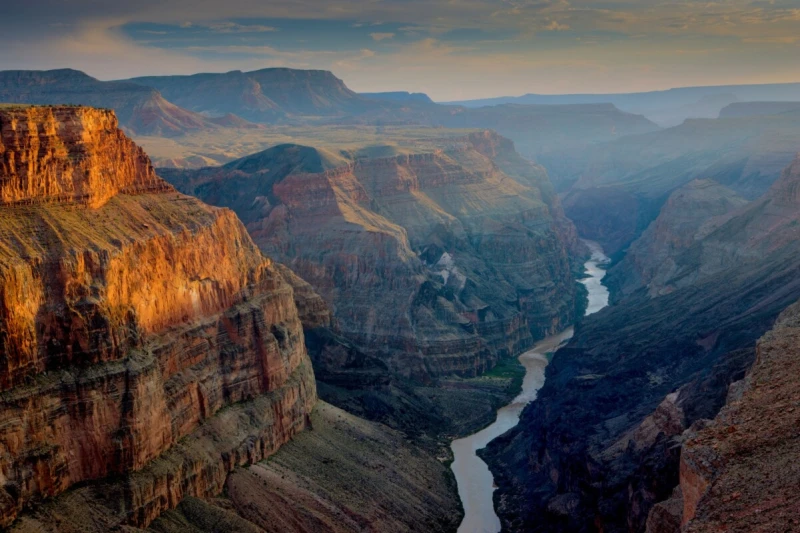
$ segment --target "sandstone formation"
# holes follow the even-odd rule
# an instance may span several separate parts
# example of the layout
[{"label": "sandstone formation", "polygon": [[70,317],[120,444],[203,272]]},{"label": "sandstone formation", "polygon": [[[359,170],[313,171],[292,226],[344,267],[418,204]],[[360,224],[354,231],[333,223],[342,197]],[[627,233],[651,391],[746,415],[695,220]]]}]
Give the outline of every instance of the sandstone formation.
[{"label": "sandstone formation", "polygon": [[800,464],[797,460],[800,449],[800,436],[797,429],[800,424],[800,392],[797,379],[800,374],[800,304],[795,304],[781,315],[774,328],[759,341],[756,360],[746,379],[734,389],[728,403],[714,421],[690,434],[682,449],[680,482],[682,510],[680,516],[684,531],[694,533],[717,531],[744,532],[785,532],[800,528],[800,494],[797,489],[800,478]]},{"label": "sandstone formation", "polygon": [[711,180],[695,180],[672,193],[662,208],[658,217],[629,249],[623,261],[610,270],[605,282],[616,289],[615,297],[619,298],[628,295],[642,287],[646,287],[650,295],[655,296],[675,289],[668,283],[679,267],[676,263],[677,257],[712,230],[715,217],[721,217],[745,205],[747,201],[729,189]]},{"label": "sandstone formation", "polygon": [[[585,320],[568,346],[558,352],[547,370],[547,380],[536,401],[523,414],[520,426],[490,445],[487,455],[499,487],[495,497],[503,523],[508,530],[569,531],[665,531],[674,523],[674,503],[655,504],[669,499],[681,476],[680,497],[685,502],[701,501],[710,483],[707,470],[716,470],[703,454],[698,454],[699,469],[679,460],[686,429],[701,420],[713,418],[724,405],[731,384],[741,379],[753,362],[755,341],[768,331],[782,310],[800,298],[800,240],[798,235],[800,159],[788,167],[779,179],[763,197],[704,222],[690,242],[678,242],[664,281],[671,289],[650,294],[642,289],[619,299],[617,304]],[[649,241],[635,244],[633,249],[658,248],[671,241],[652,232]],[[697,221],[679,218],[667,219],[669,208],[657,227],[674,228],[686,223],[696,228]],[[791,393],[778,393],[781,402],[790,401]],[[775,377],[778,389],[783,378]]]},{"label": "sandstone formation", "polygon": [[233,212],[212,207],[180,194],[154,174],[147,157],[120,132],[111,111],[69,107],[0,109],[0,179],[4,204],[0,209],[0,445],[0,525],[22,531],[69,531],[62,518],[82,501],[93,513],[65,520],[75,528],[95,520],[109,531],[123,524],[144,527],[186,497],[209,498],[221,492],[229,471],[268,456],[304,427],[317,395],[292,289],[274,264],[260,253]]},{"label": "sandstone formation", "polygon": [[67,202],[84,204],[92,208],[99,208],[118,193],[137,193],[166,191],[171,188],[157,177],[146,154],[118,129],[117,119],[113,113],[102,113],[86,108],[44,108],[7,106],[4,110],[2,128],[0,132],[0,157],[3,180],[0,184],[0,201],[4,205]]},{"label": "sandstone formation", "polygon": [[543,170],[518,156],[509,141],[489,132],[443,140],[432,150],[384,158],[366,158],[348,162],[318,149],[291,145],[280,146],[221,167],[194,171],[164,170],[163,175],[184,192],[194,194],[211,204],[229,206],[239,214],[259,247],[308,281],[330,306],[338,332],[359,349],[380,360],[397,374],[424,380],[447,374],[474,375],[492,367],[501,357],[519,353],[534,340],[564,327],[573,320],[574,290],[571,254],[577,250],[575,231],[565,218]]}]

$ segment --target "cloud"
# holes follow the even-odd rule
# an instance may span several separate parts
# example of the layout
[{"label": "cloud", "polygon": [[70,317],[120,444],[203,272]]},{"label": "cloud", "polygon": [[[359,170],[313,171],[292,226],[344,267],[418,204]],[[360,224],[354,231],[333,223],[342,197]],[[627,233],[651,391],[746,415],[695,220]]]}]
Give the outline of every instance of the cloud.
[{"label": "cloud", "polygon": [[370,35],[372,39],[378,42],[385,40],[394,38],[395,37],[395,33],[370,33]]},{"label": "cloud", "polygon": [[253,69],[278,65],[347,71],[346,81],[362,90],[425,90],[440,99],[487,96],[496,93],[643,90],[682,85],[792,81],[800,70],[798,22],[800,17],[797,0],[268,0],[138,0],[134,2],[100,2],[93,0],[30,0],[16,3],[0,1],[0,20],[4,20],[5,53],[0,56],[0,69],[74,67],[104,79],[141,75]]},{"label": "cloud", "polygon": [[215,33],[253,33],[274,32],[279,31],[276,27],[256,24],[242,24],[231,22],[221,22],[204,26]]},{"label": "cloud", "polygon": [[566,24],[561,24],[556,21],[551,21],[544,29],[548,31],[565,31],[570,29],[570,26]]}]

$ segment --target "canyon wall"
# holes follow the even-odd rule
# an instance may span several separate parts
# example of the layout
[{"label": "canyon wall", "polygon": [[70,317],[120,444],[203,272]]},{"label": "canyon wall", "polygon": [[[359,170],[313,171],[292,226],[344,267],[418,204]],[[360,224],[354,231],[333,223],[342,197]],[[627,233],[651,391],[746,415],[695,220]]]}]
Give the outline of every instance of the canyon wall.
[{"label": "canyon wall", "polygon": [[600,242],[612,258],[622,252],[645,231],[674,192],[694,180],[712,180],[748,200],[759,199],[780,176],[784,168],[792,162],[800,144],[800,123],[795,112],[782,114],[713,119],[691,119],[678,126],[655,132],[624,137],[612,142],[597,144],[580,153],[568,153],[545,165],[560,165],[562,175],[571,174],[572,181],[564,195],[564,206],[568,215],[575,223],[583,237]]},{"label": "canyon wall", "polygon": [[20,530],[57,530],[59,510],[73,499],[93,499],[109,507],[108,529],[124,523],[144,527],[187,496],[210,497],[222,491],[228,472],[269,455],[304,427],[317,395],[292,288],[273,263],[262,255],[232,211],[211,207],[179,193],[155,175],[147,157],[119,131],[113,112],[83,108],[0,108],[2,193],[5,204],[0,209],[0,425],[0,525]]},{"label": "canyon wall", "polygon": [[[796,491],[800,473],[797,459],[800,447],[797,429],[800,419],[800,392],[797,379],[800,374],[800,304],[794,304],[780,316],[774,328],[759,341],[756,360],[746,379],[732,387],[727,404],[714,420],[694,428],[688,434],[681,454],[679,512],[675,513],[687,532],[722,531],[742,532],[751,531],[792,531],[800,526],[800,494]],[[651,522],[654,527],[661,522],[654,517]]]},{"label": "canyon wall", "polygon": [[448,374],[471,376],[491,368],[501,357],[516,354],[530,346],[533,340],[564,328],[574,319],[573,260],[579,251],[575,230],[565,217],[543,169],[521,158],[508,140],[487,131],[459,138],[449,138],[411,152],[389,157],[361,158],[345,163],[322,150],[294,145],[279,146],[221,167],[191,171],[163,170],[164,176],[181,190],[214,204],[228,206],[236,211],[261,249],[308,281],[330,306],[337,334],[399,375],[424,381]]},{"label": "canyon wall", "polygon": [[[740,206],[704,204],[722,212],[702,222],[665,206],[657,223],[631,250],[670,250],[663,275],[619,298],[617,304],[583,320],[571,342],[556,354],[547,371],[547,380],[537,399],[522,415],[521,425],[491,444],[485,454],[499,486],[494,499],[504,525],[508,530],[559,531],[644,531],[651,522],[651,531],[669,531],[676,522],[673,510],[681,505],[668,501],[682,476],[685,480],[675,496],[694,503],[703,499],[710,479],[704,469],[716,469],[699,453],[699,469],[688,468],[689,455],[681,462],[681,444],[691,435],[685,431],[701,420],[714,418],[726,402],[731,384],[743,378],[755,358],[754,344],[771,327],[781,312],[800,297],[800,241],[798,237],[800,162],[794,162],[761,198]],[[671,228],[698,227],[692,238],[684,241],[670,235]],[[626,269],[641,268],[635,253]],[[781,401],[789,401],[792,393],[780,394]],[[783,378],[776,378],[775,386],[780,388]]]}]

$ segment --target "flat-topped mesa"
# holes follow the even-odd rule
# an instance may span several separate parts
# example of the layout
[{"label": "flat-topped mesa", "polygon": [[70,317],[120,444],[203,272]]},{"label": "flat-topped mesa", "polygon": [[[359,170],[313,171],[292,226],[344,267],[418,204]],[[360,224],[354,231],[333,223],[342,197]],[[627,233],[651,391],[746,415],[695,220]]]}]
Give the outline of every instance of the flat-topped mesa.
[{"label": "flat-topped mesa", "polygon": [[64,106],[43,107],[25,106],[0,107],[0,204],[31,204],[55,202],[71,202],[97,209],[118,193],[134,193],[172,189],[169,185],[157,177],[147,155],[119,129],[117,118],[113,111],[82,107]]},{"label": "flat-topped mesa", "polygon": [[[125,523],[143,527],[188,496],[210,498],[221,493],[230,470],[268,457],[302,428],[316,400],[316,389],[292,287],[271,260],[262,255],[233,211],[209,206],[175,191],[155,176],[146,156],[118,130],[112,112],[67,107],[4,111],[4,140],[4,168],[14,169],[16,200],[0,207],[0,530],[19,518],[17,531],[61,530],[49,519],[79,491],[82,501],[104,492],[96,506],[109,505],[113,520],[107,531]],[[329,318],[322,302],[300,280],[290,279],[297,286],[305,315],[322,324]],[[31,194],[27,183],[47,183]],[[54,497],[53,505],[35,506],[44,499]],[[77,483],[83,486],[58,497]]]}]

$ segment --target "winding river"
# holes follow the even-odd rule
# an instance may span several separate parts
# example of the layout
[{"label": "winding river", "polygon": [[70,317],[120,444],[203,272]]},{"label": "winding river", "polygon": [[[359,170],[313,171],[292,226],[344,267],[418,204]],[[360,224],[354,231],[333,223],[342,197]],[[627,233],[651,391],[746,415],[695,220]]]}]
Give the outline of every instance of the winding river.
[{"label": "winding river", "polygon": [[[476,451],[485,447],[493,440],[518,424],[521,412],[526,405],[534,400],[545,379],[545,368],[548,363],[547,354],[553,352],[573,336],[573,329],[569,328],[559,334],[549,337],[536,344],[533,349],[521,355],[519,359],[526,370],[521,393],[509,404],[499,410],[495,422],[482,430],[467,437],[454,441],[451,446],[455,457],[451,467],[457,480],[459,495],[465,509],[465,516],[458,530],[459,533],[498,533],[502,528],[493,506],[494,479],[486,464],[476,455]],[[609,260],[600,246],[594,242],[586,241],[592,253],[590,260],[585,265],[587,277],[581,281],[589,291],[586,315],[592,314],[607,306],[609,294],[602,281],[606,271],[600,266]]]}]

